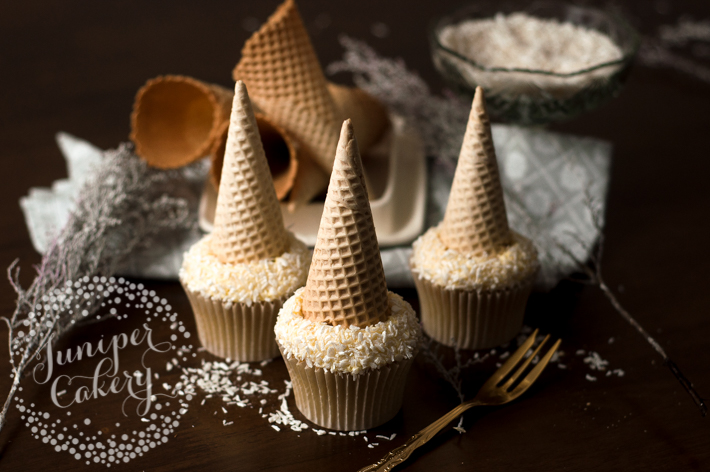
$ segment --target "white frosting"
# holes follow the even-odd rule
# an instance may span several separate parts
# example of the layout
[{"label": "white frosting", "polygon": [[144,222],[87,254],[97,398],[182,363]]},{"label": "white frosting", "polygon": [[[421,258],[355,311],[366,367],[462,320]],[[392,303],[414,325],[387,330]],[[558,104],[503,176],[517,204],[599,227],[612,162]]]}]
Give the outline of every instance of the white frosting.
[{"label": "white frosting", "polygon": [[251,263],[235,264],[223,264],[211,251],[211,235],[207,235],[191,247],[185,254],[179,274],[180,279],[190,291],[199,293],[203,296],[227,302],[244,303],[248,305],[256,301],[272,301],[290,294],[300,287],[304,286],[307,279],[310,262],[310,253],[306,245],[289,232],[289,247],[282,255],[271,259],[266,259]]},{"label": "white frosting", "polygon": [[303,288],[285,302],[279,314],[275,327],[276,338],[282,349],[283,355],[289,359],[293,357],[311,367],[321,368],[330,372],[358,375],[369,369],[375,369],[400,360],[412,358],[416,353],[418,343],[421,337],[421,330],[419,322],[412,307],[398,295],[389,291],[388,296],[391,312],[388,319],[363,328],[336,326],[303,318],[301,308]]},{"label": "white frosting", "polygon": [[493,256],[475,257],[448,249],[439,236],[439,226],[431,228],[413,243],[413,254],[411,260],[411,267],[418,276],[447,289],[461,288],[474,290],[481,289],[501,289],[512,286],[533,276],[539,267],[536,249],[530,240],[511,230],[513,241],[504,251]]}]

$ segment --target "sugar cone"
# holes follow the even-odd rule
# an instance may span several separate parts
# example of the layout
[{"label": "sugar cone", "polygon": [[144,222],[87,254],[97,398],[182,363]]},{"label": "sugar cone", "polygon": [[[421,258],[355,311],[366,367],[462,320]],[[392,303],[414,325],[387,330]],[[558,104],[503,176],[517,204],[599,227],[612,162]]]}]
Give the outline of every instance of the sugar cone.
[{"label": "sugar cone", "polygon": [[131,132],[130,139],[136,144],[136,153],[154,167],[163,168],[176,168],[188,164],[208,155],[219,135],[220,125],[229,118],[233,93],[228,89],[184,76],[162,76],[148,81],[138,92],[135,99],[131,119]]},{"label": "sugar cone", "polygon": [[444,218],[441,226],[440,237],[449,249],[479,257],[486,254],[493,255],[497,253],[510,243],[511,239],[493,142],[491,137],[490,122],[486,111],[482,88],[477,87],[472,106]]},{"label": "sugar cone", "polygon": [[329,175],[311,159],[305,155],[299,157],[299,164],[289,198],[288,211],[293,212],[300,206],[305,205],[327,188],[329,179]]},{"label": "sugar cone", "polygon": [[[273,181],[273,185],[278,199],[282,200],[293,187],[298,168],[298,157],[295,143],[291,137],[263,114],[255,112],[256,121]],[[229,122],[225,121],[221,129],[220,136],[213,146],[211,153],[211,161],[210,176],[214,188],[219,188],[228,134]]]},{"label": "sugar cone", "polygon": [[338,138],[338,129],[341,121],[332,98],[328,92],[325,78],[309,37],[293,0],[286,0],[257,32],[247,40],[242,50],[242,58],[233,71],[234,80],[243,80],[248,87],[253,102],[278,125],[293,135],[305,153],[329,173],[331,169]]},{"label": "sugar cone", "polygon": [[238,81],[236,85],[228,136],[212,236],[212,250],[221,262],[234,264],[252,262],[281,255],[288,248],[288,236],[283,224],[281,213],[272,182],[255,118],[244,82]]},{"label": "sugar cone", "polygon": [[307,282],[303,293],[302,312],[305,318],[329,323],[333,325],[365,327],[387,319],[390,311],[386,283],[362,169],[362,163],[350,120],[343,123],[332,173]]},{"label": "sugar cone", "polygon": [[375,98],[360,88],[340,85],[328,82],[328,89],[341,116],[351,119],[354,130],[358,138],[358,145],[362,153],[367,153],[368,149],[382,138],[389,126],[389,117],[386,107]]}]

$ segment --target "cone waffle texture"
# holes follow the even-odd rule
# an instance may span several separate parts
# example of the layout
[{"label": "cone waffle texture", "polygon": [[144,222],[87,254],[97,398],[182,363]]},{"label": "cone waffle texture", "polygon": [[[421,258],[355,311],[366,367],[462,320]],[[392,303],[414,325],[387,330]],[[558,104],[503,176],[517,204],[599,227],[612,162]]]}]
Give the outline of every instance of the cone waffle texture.
[{"label": "cone waffle texture", "polygon": [[[294,141],[287,133],[271,122],[265,115],[254,112],[262,143],[269,166],[277,198],[281,200],[286,196],[293,186],[298,168],[298,159],[296,147]],[[226,120],[218,133],[219,137],[215,142],[211,151],[211,158],[210,179],[215,189],[219,188],[230,123]]]},{"label": "cone waffle texture", "polygon": [[486,112],[482,89],[477,87],[445,214],[441,227],[440,237],[449,249],[477,257],[496,254],[506,246],[511,240],[496,157],[490,130],[490,122]]},{"label": "cone waffle texture", "polygon": [[484,349],[498,346],[511,340],[522,328],[526,304],[533,286],[534,275],[528,280],[504,289],[488,290],[446,289],[427,280],[414,272],[414,279],[420,302],[422,325],[424,331],[433,339],[442,344],[463,349]]},{"label": "cone waffle texture", "polygon": [[212,244],[212,250],[221,262],[235,264],[252,262],[275,257],[282,254],[288,248],[288,236],[283,224],[281,212],[260,138],[255,118],[244,83],[238,81],[236,86],[215,216]]},{"label": "cone waffle texture", "polygon": [[346,120],[343,125],[313,256],[303,298],[303,316],[310,320],[326,322],[335,325],[364,327],[387,319],[390,311],[386,283],[362,169],[362,164],[350,121]]},{"label": "cone waffle texture", "polygon": [[311,158],[320,165],[324,171],[330,172],[333,156],[338,138],[338,130],[341,120],[337,113],[334,103],[327,89],[326,81],[309,37],[293,0],[286,0],[267,21],[244,45],[241,59],[233,72],[234,80],[243,80],[248,87],[254,103],[281,127],[293,135],[304,150],[305,158]]},{"label": "cone waffle texture", "polygon": [[389,117],[386,107],[375,98],[360,88],[343,86],[328,82],[328,89],[341,116],[351,119],[358,141],[358,145],[362,152],[366,153],[368,149],[382,138],[389,126]]},{"label": "cone waffle texture", "polygon": [[332,373],[320,368],[308,367],[306,363],[293,358],[289,359],[283,356],[292,382],[297,408],[308,420],[324,428],[342,431],[364,430],[376,427],[388,421],[396,415],[402,404],[407,375],[414,359],[407,359],[355,376]]},{"label": "cone waffle texture", "polygon": [[131,130],[130,139],[136,144],[136,153],[154,167],[163,168],[178,168],[208,155],[219,136],[221,125],[229,119],[233,93],[228,89],[184,76],[162,76],[148,81],[138,92],[135,99],[131,119]]},{"label": "cone waffle texture", "polygon": [[289,198],[289,203],[288,207],[289,211],[293,211],[298,207],[307,203],[320,194],[327,188],[329,180],[329,175],[316,163],[311,159],[306,156],[299,156],[299,160],[298,167],[294,182]]},{"label": "cone waffle texture", "polygon": [[194,313],[200,342],[207,351],[216,356],[244,362],[260,361],[273,358],[279,355],[278,347],[274,338],[274,327],[279,310],[288,296],[272,301],[257,301],[250,304],[242,303],[225,303],[221,300],[205,297],[198,293],[190,291],[187,286],[183,284]]}]

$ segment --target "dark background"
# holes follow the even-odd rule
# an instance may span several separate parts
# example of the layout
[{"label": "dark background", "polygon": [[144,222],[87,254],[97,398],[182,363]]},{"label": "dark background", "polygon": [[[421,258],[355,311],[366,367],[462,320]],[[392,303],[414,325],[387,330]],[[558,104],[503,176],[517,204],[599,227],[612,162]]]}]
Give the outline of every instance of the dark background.
[{"label": "dark background", "polygon": [[[182,74],[231,87],[231,71],[253,26],[265,20],[280,2],[90,1],[5,2],[0,9],[0,200],[0,268],[20,258],[26,284],[39,257],[32,248],[17,201],[32,187],[47,186],[67,173],[54,139],[55,132],[66,131],[106,149],[128,139],[130,111],[135,93],[147,79],[164,74]],[[528,397],[505,408],[467,414],[466,435],[447,432],[400,469],[415,470],[710,470],[710,426],[648,345],[621,319],[598,289],[565,282],[550,294],[534,296],[527,320],[563,337],[563,348],[571,358],[577,349],[598,351],[615,368],[623,368],[626,376],[602,378],[592,384],[583,377],[589,371],[579,358],[570,360],[568,370],[549,370]],[[598,110],[550,129],[606,139],[615,145],[607,210],[604,273],[621,301],[660,342],[705,396],[710,396],[710,250],[708,246],[710,198],[706,183],[710,173],[708,150],[710,85],[678,71],[636,65],[620,97]],[[232,428],[226,430],[212,414],[217,404],[192,408],[187,419],[195,426],[122,469],[134,470],[353,470],[373,462],[454,405],[456,396],[420,364],[411,375],[403,412],[381,430],[383,434],[399,433],[395,440],[370,450],[362,440],[271,431],[253,410],[240,410]],[[379,1],[337,2],[300,0],[298,5],[323,65],[341,58],[340,33],[364,40],[384,56],[400,57],[438,92],[443,87],[431,63],[425,30],[431,19],[458,5],[460,1]],[[4,470],[77,470],[91,468],[33,439],[13,409],[0,438],[0,467]],[[679,17],[710,18],[710,7],[706,1],[638,1],[616,4],[645,36],[656,36],[659,25],[675,23]],[[148,282],[149,286],[170,300],[183,313],[190,313],[187,301],[178,284]],[[8,316],[14,308],[14,294],[9,284],[0,282],[0,314]],[[471,371],[466,390],[469,397],[494,366],[485,364]],[[66,343],[120,329],[110,321],[67,338]],[[9,387],[7,352],[0,353],[0,393]],[[273,383],[286,375],[282,363],[269,370]]]}]

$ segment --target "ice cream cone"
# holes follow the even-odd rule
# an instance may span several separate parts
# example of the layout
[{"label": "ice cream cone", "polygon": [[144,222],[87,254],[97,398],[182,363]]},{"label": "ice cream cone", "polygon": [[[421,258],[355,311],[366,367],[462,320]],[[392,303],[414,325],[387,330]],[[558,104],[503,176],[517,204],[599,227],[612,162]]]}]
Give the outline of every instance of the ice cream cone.
[{"label": "ice cream cone", "polygon": [[358,145],[362,153],[366,153],[368,149],[382,138],[389,126],[389,117],[386,107],[372,96],[360,88],[341,85],[328,82],[328,89],[338,110],[340,115],[351,120],[358,139]]},{"label": "ice cream cone", "polygon": [[288,245],[288,234],[284,227],[278,200],[275,193],[255,118],[244,82],[238,81],[236,85],[214,222],[212,250],[221,262],[235,264],[253,262],[282,255]]},{"label": "ice cream cone", "polygon": [[[261,113],[254,113],[260,136],[273,181],[274,188],[278,199],[282,200],[292,188],[298,171],[298,159],[296,146],[292,138],[283,130]],[[225,122],[221,128],[220,135],[212,149],[211,154],[212,162],[210,172],[211,180],[215,188],[219,188],[229,127],[229,122]]]},{"label": "ice cream cone", "polygon": [[162,76],[150,80],[139,90],[136,96],[131,117],[131,132],[130,139],[136,144],[136,153],[153,166],[164,169],[181,167],[208,155],[219,135],[220,127],[229,117],[233,95],[231,91],[218,85],[208,84],[189,77],[179,76]]},{"label": "ice cream cone", "polygon": [[490,130],[490,122],[486,111],[482,88],[477,86],[444,218],[441,224],[440,238],[449,249],[479,257],[485,255],[495,255],[508,245],[511,240],[496,157]]},{"label": "ice cream cone", "polygon": [[295,138],[303,151],[326,172],[330,172],[338,137],[338,130],[341,120],[327,87],[325,78],[309,37],[293,0],[286,0],[257,32],[247,40],[242,50],[242,58],[233,71],[234,80],[243,80],[249,89],[252,100],[261,110]]},{"label": "ice cream cone", "polygon": [[328,187],[329,176],[322,168],[307,156],[301,156],[299,159],[299,164],[291,192],[289,197],[288,210],[293,213],[299,206],[304,205],[323,192]]},{"label": "ice cream cone", "polygon": [[363,176],[362,163],[350,120],[343,123],[312,261],[303,297],[303,317],[311,320],[326,322],[333,325],[365,327],[387,319],[389,315],[388,293],[369,202]]}]

